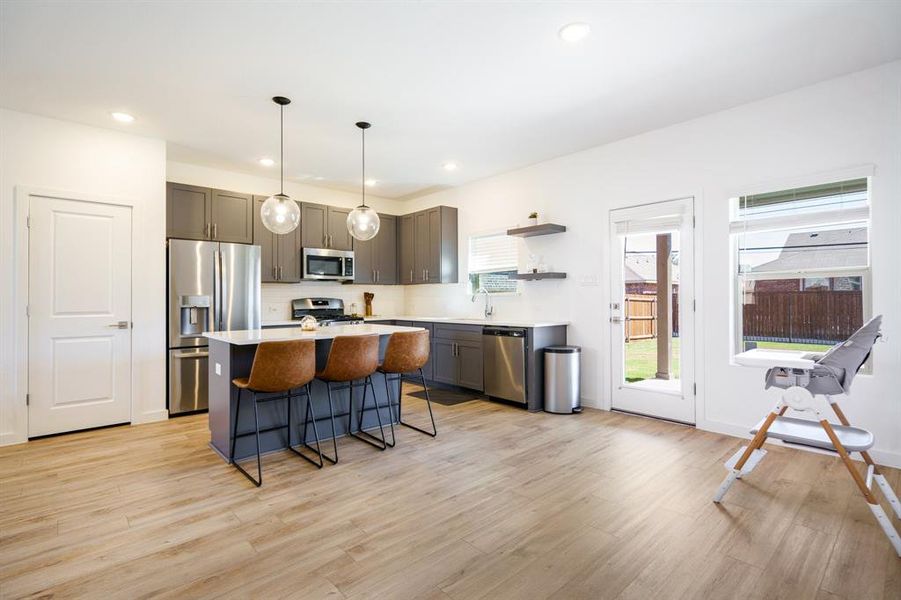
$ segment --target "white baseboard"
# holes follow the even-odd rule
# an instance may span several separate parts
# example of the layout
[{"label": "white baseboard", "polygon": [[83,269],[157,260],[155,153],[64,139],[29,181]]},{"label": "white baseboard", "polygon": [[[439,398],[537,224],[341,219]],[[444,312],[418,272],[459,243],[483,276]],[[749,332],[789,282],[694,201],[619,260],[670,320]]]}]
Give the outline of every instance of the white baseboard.
[{"label": "white baseboard", "polygon": [[141,414],[136,418],[132,420],[132,424],[135,425],[168,420],[169,416],[168,410],[164,409],[159,409],[157,410],[147,411]]},{"label": "white baseboard", "polygon": [[27,436],[17,432],[5,432],[0,434],[0,446],[12,445],[17,444],[24,443],[28,441]]}]

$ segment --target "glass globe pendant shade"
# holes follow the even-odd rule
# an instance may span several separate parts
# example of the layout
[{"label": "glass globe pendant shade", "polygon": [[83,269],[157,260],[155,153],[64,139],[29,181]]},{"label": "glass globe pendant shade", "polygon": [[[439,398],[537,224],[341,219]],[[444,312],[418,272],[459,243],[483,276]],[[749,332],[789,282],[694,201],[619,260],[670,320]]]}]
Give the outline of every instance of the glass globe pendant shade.
[{"label": "glass globe pendant shade", "polygon": [[284,234],[289,233],[297,228],[300,222],[300,209],[297,203],[288,196],[284,194],[275,194],[264,201],[260,209],[261,219],[263,224],[267,229],[276,234]]},{"label": "glass globe pendant shade", "polygon": [[380,220],[379,216],[375,210],[365,205],[361,205],[352,210],[349,214],[346,221],[348,231],[353,238],[362,241],[366,241],[372,239],[378,234],[380,226]]}]

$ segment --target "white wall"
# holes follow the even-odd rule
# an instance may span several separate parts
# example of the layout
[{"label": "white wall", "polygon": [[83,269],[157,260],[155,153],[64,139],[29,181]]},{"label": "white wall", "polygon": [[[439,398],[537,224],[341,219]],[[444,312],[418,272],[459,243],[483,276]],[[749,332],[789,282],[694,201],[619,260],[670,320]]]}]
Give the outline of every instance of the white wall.
[{"label": "white wall", "polygon": [[[398,314],[404,310],[404,290],[401,286],[345,285],[326,282],[305,282],[296,284],[263,284],[262,289],[262,321],[290,319],[290,301],[295,298],[319,296],[342,298],[349,311],[352,303],[357,303],[359,312],[363,311],[363,291],[375,293],[373,307],[376,314]],[[269,195],[278,191],[280,182],[276,179],[264,178],[242,173],[178,162],[170,161],[167,165],[167,181],[222,189],[259,195]],[[285,192],[295,200],[347,207],[354,207],[360,204],[360,194],[286,181]],[[367,203],[379,211],[389,214],[403,214],[409,205],[399,201],[372,196],[367,192]]]},{"label": "white wall", "polygon": [[849,419],[874,431],[877,437],[876,453],[884,462],[901,467],[901,394],[897,374],[901,372],[901,254],[897,235],[901,228],[901,61],[694,120],[411,201],[410,210],[441,204],[459,207],[461,284],[454,286],[411,286],[406,289],[407,312],[423,315],[439,312],[476,315],[480,309],[466,295],[467,238],[471,233],[524,223],[530,210],[540,211],[542,220],[565,224],[566,234],[528,239],[528,251],[543,255],[549,266],[569,273],[565,281],[525,282],[522,295],[496,299],[498,317],[539,317],[571,320],[570,342],[583,346],[583,394],[586,405],[609,407],[608,362],[610,342],[608,323],[609,282],[608,219],[610,209],[694,195],[698,214],[697,255],[698,330],[697,365],[697,423],[700,428],[740,435],[764,415],[775,399],[763,389],[763,372],[730,365],[730,290],[732,283],[729,264],[728,199],[741,193],[795,184],[809,176],[867,164],[875,165],[872,190],[873,311],[885,315],[884,330],[888,343],[879,345],[874,355],[874,374],[855,379],[854,395],[844,403]]},{"label": "white wall", "polygon": [[16,186],[24,186],[112,198],[133,204],[133,255],[135,264],[142,265],[140,275],[134,278],[133,299],[133,334],[134,382],[133,422],[137,423],[166,418],[165,363],[165,228],[165,142],[7,110],[0,110],[0,359],[0,444],[27,440],[27,412],[25,404],[24,356],[17,344],[17,323],[24,313],[24,304],[14,300],[28,291],[16,288],[15,265],[18,256],[28,250],[14,223],[14,202]]}]

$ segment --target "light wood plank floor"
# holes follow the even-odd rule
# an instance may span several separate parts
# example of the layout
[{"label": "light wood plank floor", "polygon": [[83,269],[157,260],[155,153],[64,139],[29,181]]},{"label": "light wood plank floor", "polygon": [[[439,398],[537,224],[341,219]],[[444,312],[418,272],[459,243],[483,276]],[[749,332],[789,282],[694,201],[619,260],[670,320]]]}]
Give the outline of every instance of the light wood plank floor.
[{"label": "light wood plank floor", "polygon": [[[719,508],[710,499],[725,472],[721,464],[740,444],[739,440],[653,420],[593,410],[577,416],[533,414],[498,404],[478,401],[451,407],[435,406],[440,429],[436,440],[403,428],[397,448],[382,453],[355,440],[341,440],[341,463],[319,471],[285,451],[264,457],[264,486],[258,490],[209,450],[204,416],[62,436],[0,450],[0,598],[36,597],[62,598],[424,598],[428,599],[521,598],[811,598],[824,599],[901,598],[901,566],[837,458],[775,447],[748,481],[738,482]],[[422,417],[422,400],[409,399],[410,418]],[[888,477],[899,490],[901,473],[892,469]]]}]

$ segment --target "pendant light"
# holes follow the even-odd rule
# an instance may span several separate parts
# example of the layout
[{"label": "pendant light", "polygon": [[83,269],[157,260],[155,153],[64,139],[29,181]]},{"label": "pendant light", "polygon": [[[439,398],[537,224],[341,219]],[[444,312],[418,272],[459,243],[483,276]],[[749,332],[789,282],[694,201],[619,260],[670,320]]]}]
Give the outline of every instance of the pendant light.
[{"label": "pendant light", "polygon": [[380,226],[380,219],[376,211],[365,204],[366,185],[365,168],[365,135],[366,129],[370,128],[371,124],[367,122],[357,122],[356,125],[361,131],[362,138],[362,177],[361,181],[362,197],[362,201],[361,205],[352,210],[349,214],[346,221],[347,228],[351,236],[356,239],[362,241],[366,241],[373,238],[378,234]]},{"label": "pendant light", "polygon": [[284,193],[284,107],[292,101],[288,97],[277,96],[272,98],[273,102],[280,106],[280,192],[266,199],[263,203],[260,210],[261,220],[266,229],[276,234],[284,234],[289,233],[297,228],[300,222],[300,209],[296,202]]}]

